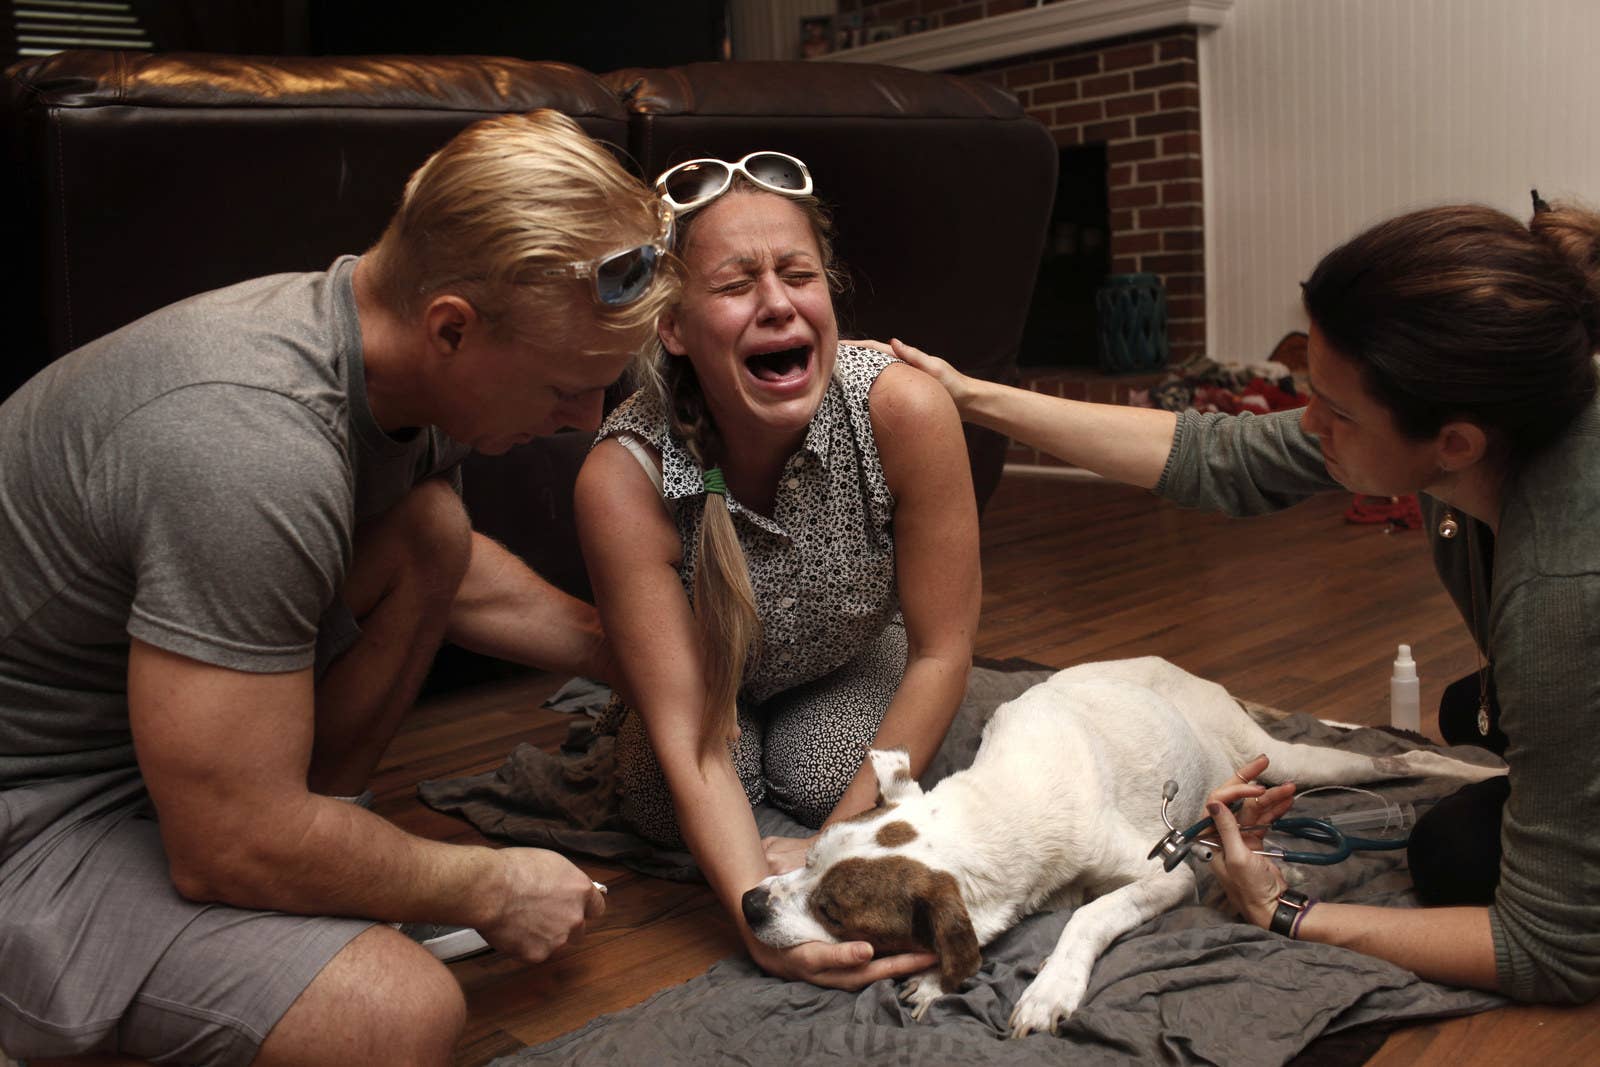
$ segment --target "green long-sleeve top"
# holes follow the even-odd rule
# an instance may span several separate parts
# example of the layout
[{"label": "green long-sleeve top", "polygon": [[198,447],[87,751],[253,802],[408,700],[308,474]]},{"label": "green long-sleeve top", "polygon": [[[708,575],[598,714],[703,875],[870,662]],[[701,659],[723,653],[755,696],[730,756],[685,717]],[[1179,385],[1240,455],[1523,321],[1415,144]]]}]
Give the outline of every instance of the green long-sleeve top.
[{"label": "green long-sleeve top", "polygon": [[[1437,572],[1493,666],[1510,771],[1510,792],[1502,822],[1503,863],[1490,918],[1500,988],[1515,999],[1546,1002],[1588,1001],[1600,993],[1600,653],[1600,408],[1600,401],[1586,409],[1556,444],[1514,472],[1504,487],[1498,534],[1463,514],[1461,535],[1448,541],[1436,533],[1443,504],[1423,493],[1421,499]],[[1340,488],[1327,473],[1317,441],[1301,429],[1299,410],[1262,416],[1202,414],[1183,412],[1156,493],[1183,505],[1246,516],[1279,510],[1318,492]]]}]

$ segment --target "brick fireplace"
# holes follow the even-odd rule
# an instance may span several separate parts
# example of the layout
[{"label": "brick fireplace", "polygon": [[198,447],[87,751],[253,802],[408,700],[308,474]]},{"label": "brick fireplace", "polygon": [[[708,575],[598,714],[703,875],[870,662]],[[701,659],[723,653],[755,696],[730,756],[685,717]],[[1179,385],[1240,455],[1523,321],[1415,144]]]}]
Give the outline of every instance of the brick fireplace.
[{"label": "brick fireplace", "polygon": [[1162,278],[1168,296],[1168,335],[1174,361],[1205,350],[1205,316],[1200,118],[1196,30],[1189,28],[1068,48],[965,71],[1010,90],[1062,146],[1103,143],[1107,150],[1111,267],[1113,273],[1151,272]]},{"label": "brick fireplace", "polygon": [[[1156,273],[1167,293],[1169,346],[1174,363],[1206,351],[1206,325],[1199,35],[1224,24],[1234,0],[839,0],[839,14],[861,21],[864,41],[876,38],[870,27],[893,27],[895,36],[825,57],[837,61],[885,62],[982,78],[1012,93],[1063,149],[1096,144],[1105,147],[1111,273]],[[1163,375],[1106,376],[1084,367],[1023,366],[1022,387],[1070,398],[1125,404],[1131,391],[1154,385]],[[1048,455],[1014,443],[1007,458],[1011,468],[1073,472]]]},{"label": "brick fireplace", "polygon": [[[840,0],[840,14],[858,13],[863,25],[904,28],[908,19],[921,19],[927,30],[837,54],[835,59],[898,63],[981,78],[1012,92],[1062,147],[1103,143],[1107,154],[1111,272],[1149,272],[1161,277],[1167,293],[1171,356],[1176,362],[1205,350],[1204,229],[1198,35],[1224,20],[1232,0],[1171,0],[1163,3],[1119,4],[1114,0],[1062,0],[1041,6],[1017,0],[885,0],[856,3]],[[1163,27],[1099,36],[1086,11],[1092,6],[1111,15],[1092,15],[1111,31],[1138,25],[1132,12],[1161,6]],[[1073,42],[1050,48],[1053,37]],[[1009,36],[1003,48],[988,41]]]}]

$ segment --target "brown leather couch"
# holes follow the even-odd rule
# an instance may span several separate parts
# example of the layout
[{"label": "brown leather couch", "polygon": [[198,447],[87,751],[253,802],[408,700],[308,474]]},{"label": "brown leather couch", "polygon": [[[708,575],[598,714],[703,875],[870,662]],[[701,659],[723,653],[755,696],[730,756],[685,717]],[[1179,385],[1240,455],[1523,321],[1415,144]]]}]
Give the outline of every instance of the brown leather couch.
[{"label": "brown leather couch", "polygon": [[[52,358],[175,299],[256,275],[323,268],[338,254],[363,250],[377,238],[411,169],[458,130],[485,115],[550,107],[564,111],[648,178],[677,161],[703,154],[734,158],[756,148],[776,148],[806,159],[837,220],[839,252],[855,283],[840,305],[845,336],[903,337],[943,354],[971,373],[1002,380],[1011,374],[1055,186],[1055,149],[1047,133],[1006,93],[979,81],[878,66],[789,62],[696,64],[664,70],[628,69],[598,77],[570,65],[484,57],[254,57],[85,51],[15,65],[7,73],[9,250],[25,277],[5,294],[11,339],[0,362],[0,397]],[[584,595],[588,586],[572,531],[570,487],[588,440],[569,433],[494,458],[473,457],[466,472],[467,502],[478,527],[504,541],[555,582]],[[970,431],[969,444],[980,502],[993,490],[1003,458],[1003,441],[985,431]]]}]

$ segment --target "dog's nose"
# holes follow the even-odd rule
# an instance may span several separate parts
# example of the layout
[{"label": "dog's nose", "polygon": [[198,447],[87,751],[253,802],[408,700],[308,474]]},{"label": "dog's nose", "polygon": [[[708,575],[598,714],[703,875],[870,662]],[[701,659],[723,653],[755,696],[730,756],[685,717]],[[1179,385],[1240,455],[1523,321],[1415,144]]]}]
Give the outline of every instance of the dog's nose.
[{"label": "dog's nose", "polygon": [[765,924],[771,918],[771,894],[764,886],[758,886],[749,890],[743,895],[741,903],[743,914],[749,926],[755,929]]}]

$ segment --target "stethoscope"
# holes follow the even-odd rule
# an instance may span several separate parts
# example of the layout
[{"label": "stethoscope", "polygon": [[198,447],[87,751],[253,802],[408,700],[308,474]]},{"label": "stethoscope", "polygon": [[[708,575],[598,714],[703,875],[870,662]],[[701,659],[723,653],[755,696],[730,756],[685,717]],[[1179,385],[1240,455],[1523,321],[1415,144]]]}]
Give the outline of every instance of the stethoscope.
[{"label": "stethoscope", "polygon": [[[1296,816],[1276,820],[1266,826],[1241,827],[1241,830],[1268,830],[1331,846],[1327,851],[1303,851],[1268,848],[1252,849],[1253,853],[1286,862],[1315,865],[1331,865],[1345,860],[1355,851],[1393,850],[1405,847],[1410,837],[1375,839],[1347,835],[1328,820],[1311,817]],[[1180,831],[1169,818],[1169,807],[1179,790],[1177,781],[1169,779],[1164,786],[1160,817],[1170,830],[1151,850],[1147,858],[1161,857],[1164,869],[1170,873],[1197,845],[1201,847],[1200,858],[1208,863],[1214,853],[1223,850],[1220,842],[1198,836],[1214,828],[1214,820],[1209,816]],[[1237,811],[1241,802],[1236,802],[1230,809]]]}]

